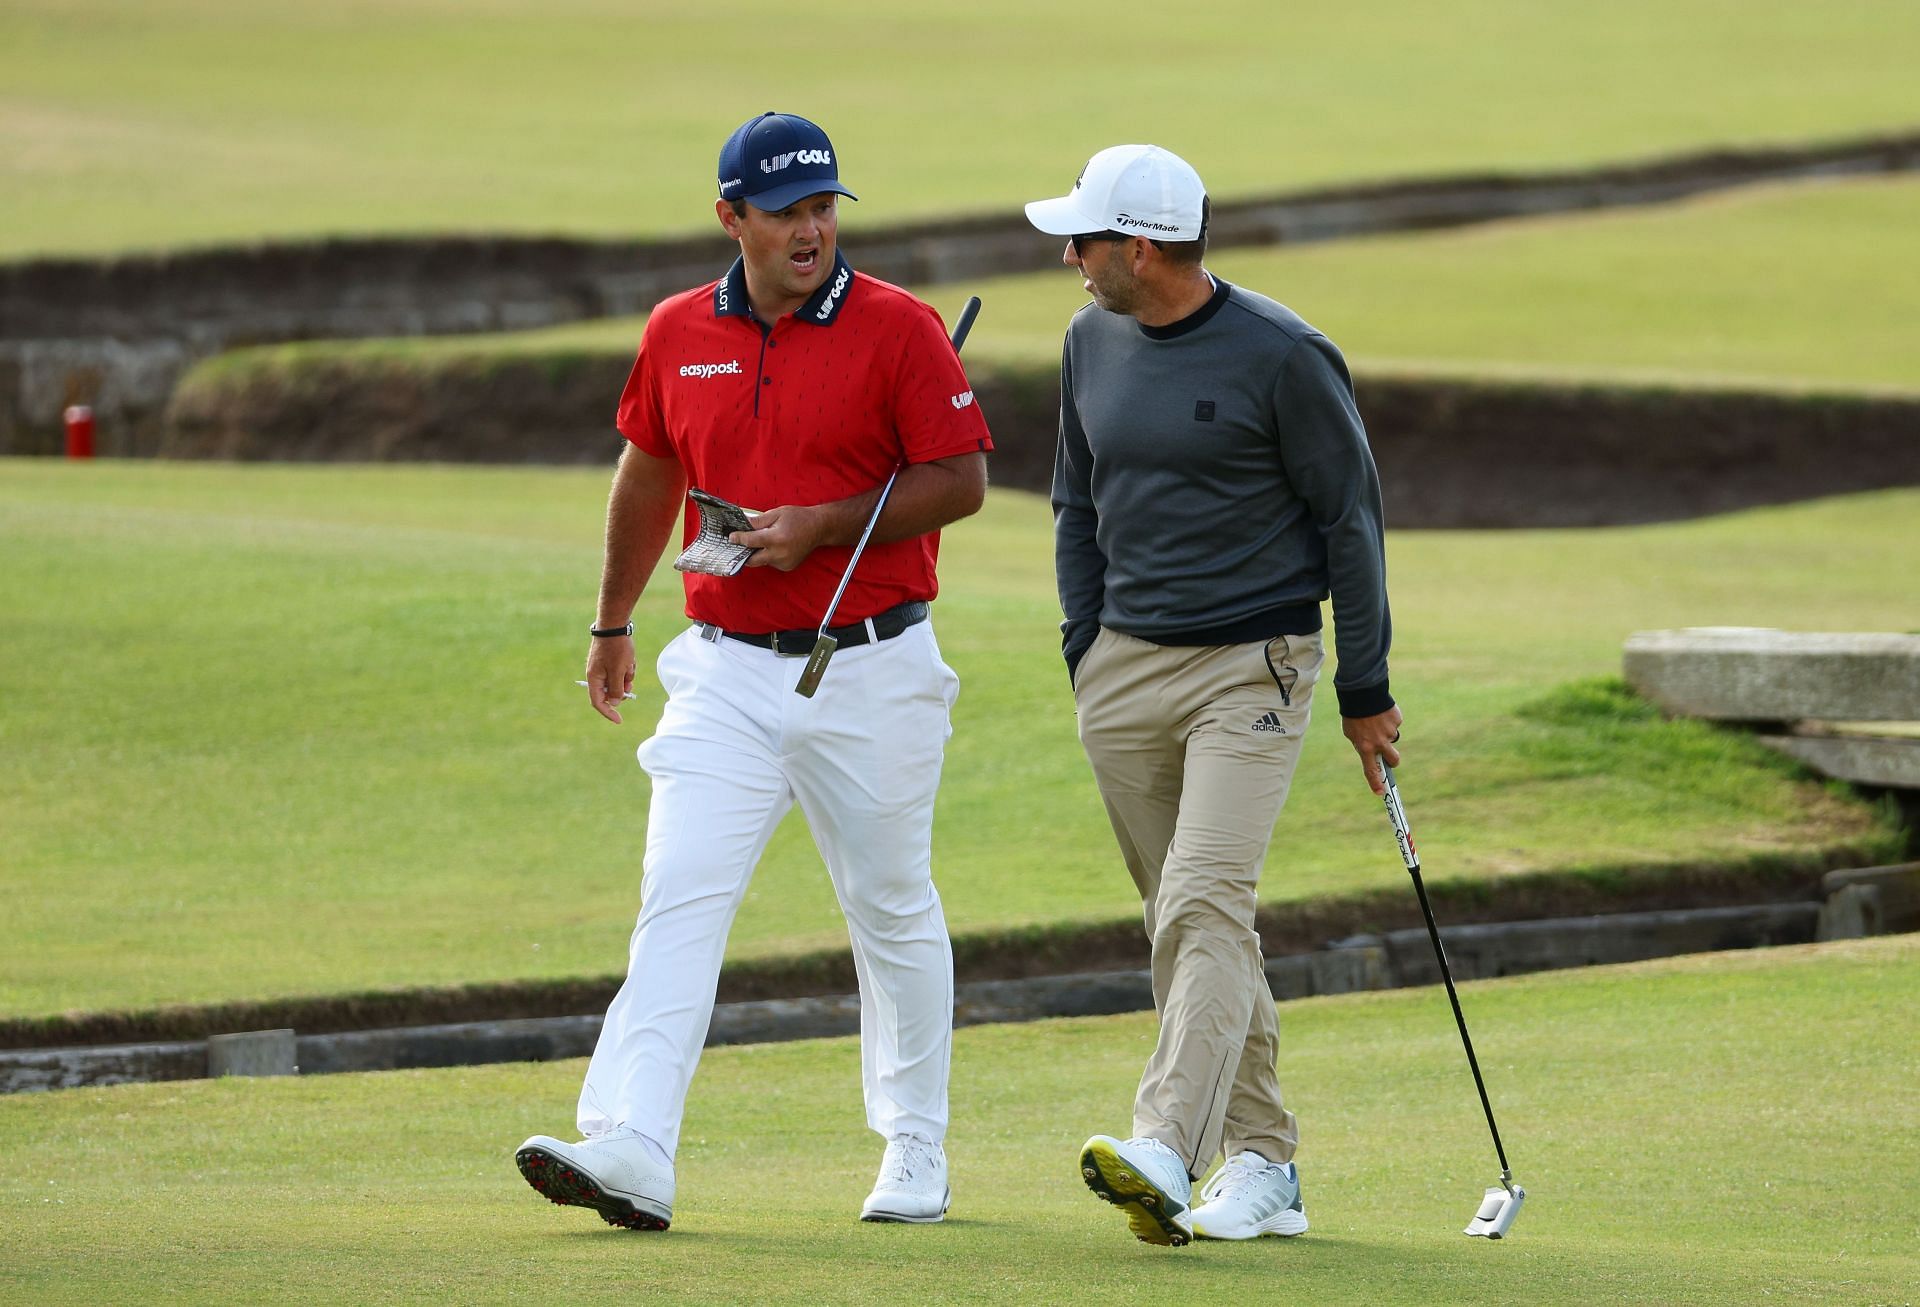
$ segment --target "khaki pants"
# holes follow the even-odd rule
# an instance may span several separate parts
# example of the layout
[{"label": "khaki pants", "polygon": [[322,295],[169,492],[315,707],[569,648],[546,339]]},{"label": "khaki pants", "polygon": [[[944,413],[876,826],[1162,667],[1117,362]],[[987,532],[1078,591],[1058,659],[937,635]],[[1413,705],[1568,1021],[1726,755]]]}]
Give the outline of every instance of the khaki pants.
[{"label": "khaki pants", "polygon": [[1312,691],[1324,658],[1320,634],[1226,646],[1164,647],[1103,628],[1078,667],[1074,688],[1081,738],[1126,864],[1143,900],[1160,1034],[1136,1095],[1133,1133],[1161,1140],[1180,1154],[1197,1177],[1219,1156],[1250,1149],[1275,1162],[1291,1161],[1298,1140],[1294,1115],[1284,1107],[1276,1070],[1278,1024],[1254,922],[1258,876],[1307,731]]}]

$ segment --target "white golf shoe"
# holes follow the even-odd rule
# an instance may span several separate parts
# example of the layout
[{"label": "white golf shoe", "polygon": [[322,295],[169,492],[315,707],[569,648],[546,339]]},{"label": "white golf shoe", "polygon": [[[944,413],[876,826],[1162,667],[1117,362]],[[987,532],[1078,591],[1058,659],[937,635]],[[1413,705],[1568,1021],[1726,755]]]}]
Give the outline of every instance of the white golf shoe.
[{"label": "white golf shoe", "polygon": [[1162,1141],[1141,1137],[1124,1141],[1098,1134],[1087,1141],[1081,1155],[1081,1175],[1090,1189],[1099,1197],[1123,1209],[1134,1236],[1146,1243],[1177,1247],[1188,1244],[1194,1232],[1189,1216],[1191,1179],[1181,1158]]},{"label": "white golf shoe", "polygon": [[914,1136],[895,1136],[886,1147],[874,1188],[863,1204],[859,1219],[870,1222],[931,1223],[942,1221],[951,1204],[947,1162],[943,1147]]},{"label": "white golf shoe", "polygon": [[1296,1166],[1271,1162],[1255,1152],[1243,1151],[1227,1161],[1201,1190],[1202,1204],[1191,1213],[1194,1232],[1203,1239],[1241,1240],[1267,1236],[1295,1237],[1308,1229]]},{"label": "white golf shoe", "polygon": [[531,1137],[516,1150],[515,1159],[520,1172],[534,1189],[556,1204],[594,1208],[608,1224],[633,1230],[665,1231],[670,1226],[675,1190],[673,1165],[655,1161],[637,1132],[625,1130],[571,1144],[542,1134]]}]

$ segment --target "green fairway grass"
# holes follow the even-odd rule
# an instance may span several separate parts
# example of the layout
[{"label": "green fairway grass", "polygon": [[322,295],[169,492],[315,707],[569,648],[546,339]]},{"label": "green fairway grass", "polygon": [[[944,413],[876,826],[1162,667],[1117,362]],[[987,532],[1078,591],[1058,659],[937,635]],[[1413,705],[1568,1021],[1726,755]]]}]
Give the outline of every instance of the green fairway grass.
[{"label": "green fairway grass", "polygon": [[[679,588],[665,573],[636,612],[644,669],[624,728],[593,716],[576,686],[598,579],[603,470],[281,466],[9,460],[0,462],[0,886],[8,903],[9,963],[0,973],[0,1016],[618,972],[637,901],[647,788],[632,755],[660,708],[650,652],[681,626]],[[1490,880],[1525,871],[1892,857],[1899,839],[1883,815],[1838,791],[1801,779],[1748,740],[1695,723],[1664,723],[1605,687],[1563,688],[1617,672],[1622,640],[1635,629],[1701,624],[1771,624],[1803,629],[1910,629],[1920,491],[1909,490],[1632,531],[1396,534],[1389,555],[1396,621],[1394,689],[1408,715],[1402,783],[1431,879]],[[1041,497],[996,491],[984,512],[946,534],[937,630],[963,684],[938,812],[935,873],[959,933],[1135,918],[1138,910],[1080,754],[1056,639],[1048,506]],[[1272,903],[1406,885],[1385,819],[1342,738],[1330,696],[1322,700],[1262,889]],[[793,818],[777,834],[732,935],[736,959],[844,947],[844,930],[804,826]]]},{"label": "green fairway grass", "polygon": [[1153,1030],[1151,1014],[968,1029],[956,1035],[949,1149],[955,1203],[942,1226],[862,1225],[855,1218],[880,1150],[861,1124],[857,1045],[850,1039],[710,1050],[694,1083],[680,1156],[674,1229],[662,1235],[609,1230],[589,1211],[548,1206],[519,1179],[510,1152],[530,1132],[569,1133],[582,1062],[294,1079],[159,1084],[0,1098],[0,1297],[19,1302],[394,1302],[1087,1303],[1594,1304],[1910,1303],[1920,1279],[1919,1094],[1909,1017],[1920,996],[1920,939],[1904,937],[1667,961],[1468,985],[1462,993],[1516,1178],[1530,1195],[1509,1239],[1494,1244],[1459,1233],[1498,1170],[1444,996],[1436,987],[1283,1005],[1282,1079],[1301,1124],[1300,1176],[1311,1230],[1299,1239],[1157,1248],[1134,1242],[1119,1215],[1083,1189],[1076,1150],[1091,1132],[1121,1133]]},{"label": "green fairway grass", "polygon": [[719,144],[739,121],[766,107],[807,113],[829,127],[859,204],[849,225],[1008,207],[1061,189],[1096,148],[1149,138],[1187,155],[1222,196],[1340,180],[1472,170],[1550,168],[1727,144],[1792,142],[1913,126],[1910,52],[1920,45],[1920,9],[1878,0],[1731,6],[1716,0],[1626,0],[1603,7],[1543,6],[1523,0],[1278,7],[1252,0],[1189,7],[1170,25],[1163,7],[1123,2],[1091,13],[1000,0],[820,5],[802,16],[766,1],[711,7],[576,0],[349,0],[324,6],[235,0],[13,0],[0,10],[0,258],[50,252],[107,252],[326,234],[467,231],[631,235],[706,229]]},{"label": "green fairway grass", "polygon": [[[1207,263],[1219,276],[1286,302],[1338,342],[1354,365],[1379,371],[1566,377],[1779,387],[1838,386],[1920,392],[1920,180],[1874,179],[1749,189],[1656,208],[1501,223],[1466,230],[1372,238],[1296,247],[1215,250]],[[203,363],[188,385],[333,360],[403,358],[428,366],[446,357],[597,353],[632,354],[645,319],[629,317],[502,335],[310,343],[240,351]],[[980,294],[985,307],[967,348],[972,366],[1052,367],[1057,361],[1066,319],[1087,300],[1076,274],[1062,270],[920,290],[951,322],[967,295]],[[858,235],[845,238],[857,265]]]}]

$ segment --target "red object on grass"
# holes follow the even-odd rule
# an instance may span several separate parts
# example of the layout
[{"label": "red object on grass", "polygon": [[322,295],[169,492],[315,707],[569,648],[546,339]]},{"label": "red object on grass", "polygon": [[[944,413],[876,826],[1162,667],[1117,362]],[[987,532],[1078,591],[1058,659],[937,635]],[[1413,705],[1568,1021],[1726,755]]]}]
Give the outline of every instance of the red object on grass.
[{"label": "red object on grass", "polygon": [[94,457],[95,422],[91,408],[84,405],[72,405],[64,411],[66,454],[69,459],[90,459]]}]

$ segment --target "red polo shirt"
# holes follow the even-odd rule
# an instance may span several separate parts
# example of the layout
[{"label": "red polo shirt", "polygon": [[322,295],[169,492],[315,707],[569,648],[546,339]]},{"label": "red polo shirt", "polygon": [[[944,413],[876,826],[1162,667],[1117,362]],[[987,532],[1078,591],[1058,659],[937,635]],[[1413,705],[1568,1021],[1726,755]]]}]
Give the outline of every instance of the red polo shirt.
[{"label": "red polo shirt", "polygon": [[[881,486],[895,467],[992,449],[990,435],[936,311],[900,288],[856,272],[838,253],[833,272],[810,300],[766,329],[749,312],[743,263],[737,260],[722,280],[663,300],[650,317],[617,412],[617,429],[645,454],[678,459],[693,485],[752,510],[836,501]],[[732,578],[683,573],[688,617],[753,633],[818,627],[852,553],[851,546],[817,548],[792,572],[749,566]],[[836,613],[836,625],[862,620],[902,602],[935,597],[938,531],[906,540],[868,546]],[[688,501],[682,543],[697,531],[699,513]]]}]

